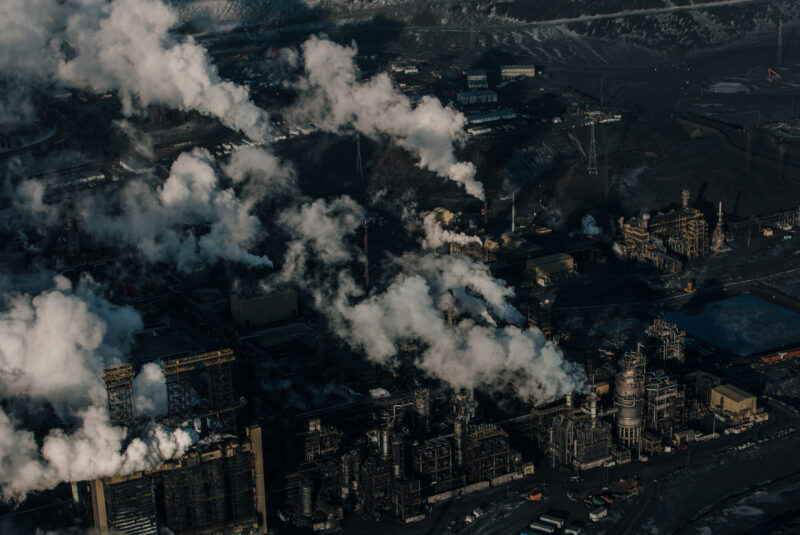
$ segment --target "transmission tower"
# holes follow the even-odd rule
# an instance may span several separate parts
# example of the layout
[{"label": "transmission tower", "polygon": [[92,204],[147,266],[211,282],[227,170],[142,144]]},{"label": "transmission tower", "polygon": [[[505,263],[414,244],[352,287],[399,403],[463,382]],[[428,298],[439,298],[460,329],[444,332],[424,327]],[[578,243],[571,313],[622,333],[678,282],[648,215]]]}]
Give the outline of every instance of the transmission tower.
[{"label": "transmission tower", "polygon": [[587,165],[587,170],[588,174],[598,174],[597,152],[596,149],[595,122],[591,122],[591,137]]}]

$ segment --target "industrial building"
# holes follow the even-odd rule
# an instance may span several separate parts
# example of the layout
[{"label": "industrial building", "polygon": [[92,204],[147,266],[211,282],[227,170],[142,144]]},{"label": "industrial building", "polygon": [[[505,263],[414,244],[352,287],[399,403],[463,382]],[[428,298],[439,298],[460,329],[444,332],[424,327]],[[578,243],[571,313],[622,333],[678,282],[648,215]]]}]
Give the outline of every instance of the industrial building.
[{"label": "industrial building", "polygon": [[247,297],[235,294],[231,295],[230,302],[231,316],[237,326],[246,328],[264,326],[273,323],[297,318],[299,307],[297,291],[287,289],[269,293]]},{"label": "industrial building", "polygon": [[536,76],[536,69],[534,65],[504,65],[500,67],[500,72],[502,80],[507,80],[519,78],[532,77]]},{"label": "industrial building", "polygon": [[526,272],[526,277],[534,281],[541,286],[549,286],[557,282],[572,278],[577,275],[577,267],[572,256],[565,253],[556,254],[527,260],[525,268]]},{"label": "industrial building", "polygon": [[621,445],[629,448],[638,445],[642,430],[645,405],[645,376],[646,360],[638,348],[637,351],[627,352],[620,363],[620,370],[617,374],[615,382],[614,403],[617,409],[616,422],[618,433],[618,440]]},{"label": "industrial building", "polygon": [[[168,425],[179,425],[192,420],[201,433],[201,440],[186,453],[151,470],[99,479],[90,482],[94,527],[102,532],[111,530],[128,535],[151,535],[168,529],[175,533],[209,534],[232,533],[256,535],[267,532],[266,502],[261,431],[260,426],[247,426],[241,434],[234,415],[242,402],[235,395],[231,379],[231,366],[235,359],[230,349],[165,362],[163,372],[166,378],[168,413],[158,420]],[[105,376],[112,420],[119,425],[136,426],[142,419],[135,414],[132,395],[132,371],[128,365],[107,370]]]},{"label": "industrial building", "polygon": [[496,103],[498,99],[497,95],[494,91],[487,89],[480,89],[478,90],[466,91],[457,93],[457,102],[461,104],[481,104]]},{"label": "industrial building", "polygon": [[503,120],[511,120],[517,118],[517,114],[512,110],[495,110],[490,112],[473,114],[467,116],[467,122],[471,125],[488,123]]},{"label": "industrial building", "polygon": [[708,226],[700,211],[689,206],[689,190],[683,190],[681,209],[652,216],[648,214],[626,220],[620,217],[619,224],[621,238],[618,242],[620,254],[623,258],[649,264],[664,272],[673,273],[681,271],[683,267],[682,259],[693,260],[708,254],[710,248]]},{"label": "industrial building", "polygon": [[610,425],[599,418],[604,415],[613,413],[613,410],[604,412],[599,409],[599,396],[595,385],[590,385],[589,393],[582,407],[573,408],[573,394],[568,395],[566,405],[554,417],[549,427],[550,433],[548,450],[553,466],[563,466],[580,470],[586,470],[602,465],[612,459],[611,451],[612,441]]},{"label": "industrial building", "polygon": [[661,370],[647,373],[645,386],[646,394],[645,429],[658,438],[667,438],[672,436],[675,431],[682,429],[685,423],[685,394],[683,386],[673,379],[669,377]]},{"label": "industrial building", "polygon": [[486,71],[482,69],[475,69],[467,71],[466,75],[467,81],[467,85],[470,90],[477,89],[488,89],[488,80]]},{"label": "industrial building", "polygon": [[[286,476],[286,491],[280,514],[288,526],[318,531],[336,528],[341,520],[341,509],[346,504],[364,519],[375,520],[394,518],[404,523],[424,519],[429,504],[522,477],[521,457],[511,449],[509,436],[506,431],[490,423],[475,423],[476,403],[470,391],[457,392],[449,396],[452,433],[421,440],[410,437],[411,428],[416,428],[416,436],[425,436],[431,429],[431,403],[442,401],[442,396],[435,396],[427,389],[418,389],[410,395],[393,397],[375,401],[373,417],[381,426],[366,430],[364,439],[348,440],[340,430],[313,419],[303,437],[305,457],[295,470]],[[445,422],[435,423],[439,430]]]},{"label": "industrial building", "polygon": [[678,328],[676,324],[668,322],[662,318],[656,318],[650,326],[646,329],[645,333],[647,337],[645,344],[647,354],[650,359],[662,365],[667,361],[674,361],[679,363],[683,363],[685,359],[685,331]]},{"label": "industrial building", "polygon": [[711,389],[709,406],[712,411],[721,416],[729,423],[734,424],[750,423],[755,421],[757,413],[756,402],[756,397],[733,385],[726,384],[717,386]]}]

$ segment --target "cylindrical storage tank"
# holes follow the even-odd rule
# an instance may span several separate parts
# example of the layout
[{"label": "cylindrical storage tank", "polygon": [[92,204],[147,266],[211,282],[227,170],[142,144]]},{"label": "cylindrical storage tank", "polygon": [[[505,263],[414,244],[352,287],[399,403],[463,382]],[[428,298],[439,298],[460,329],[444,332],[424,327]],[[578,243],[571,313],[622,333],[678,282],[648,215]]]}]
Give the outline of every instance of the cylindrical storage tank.
[{"label": "cylindrical storage tank", "polygon": [[616,377],[614,402],[617,409],[616,419],[620,442],[627,447],[638,443],[643,423],[643,414],[645,390],[644,364],[643,358],[637,353],[629,353],[623,362],[623,367]]},{"label": "cylindrical storage tank", "polygon": [[381,430],[380,434],[381,446],[381,458],[384,460],[390,460],[390,438],[388,430]]},{"label": "cylindrical storage tank", "polygon": [[302,488],[302,504],[303,516],[308,517],[312,516],[312,490],[310,485],[304,485]]},{"label": "cylindrical storage tank", "polygon": [[400,438],[394,437],[392,440],[392,458],[394,477],[399,478],[402,476],[403,452],[402,442]]},{"label": "cylindrical storage tank", "polygon": [[426,388],[416,389],[414,394],[415,398],[415,403],[417,412],[421,418],[428,418],[430,415],[430,403],[429,390]]}]

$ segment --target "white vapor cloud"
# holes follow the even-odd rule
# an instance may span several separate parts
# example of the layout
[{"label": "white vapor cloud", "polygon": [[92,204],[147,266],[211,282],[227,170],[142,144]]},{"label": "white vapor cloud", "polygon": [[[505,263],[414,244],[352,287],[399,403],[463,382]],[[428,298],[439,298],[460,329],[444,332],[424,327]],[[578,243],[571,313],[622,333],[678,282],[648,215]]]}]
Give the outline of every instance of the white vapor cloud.
[{"label": "white vapor cloud", "polygon": [[427,95],[415,106],[392,85],[392,81],[385,72],[361,82],[354,60],[356,46],[346,47],[312,35],[302,46],[305,76],[298,84],[302,91],[302,97],[294,112],[305,121],[311,121],[324,130],[335,132],[349,126],[368,136],[388,135],[402,147],[418,157],[420,166],[461,185],[467,193],[480,199],[484,198],[483,185],[475,179],[475,166],[471,163],[457,161],[454,155],[454,145],[462,143],[465,138],[463,128],[467,120],[460,112],[442,105],[438,99]]},{"label": "white vapor cloud", "polygon": [[31,491],[47,489],[65,481],[77,481],[153,468],[165,460],[183,453],[197,439],[192,433],[182,430],[169,430],[152,424],[142,437],[134,439],[123,448],[126,431],[111,424],[108,412],[102,374],[106,367],[121,363],[131,344],[133,333],[141,328],[141,319],[133,309],[113,305],[102,297],[93,281],[85,278],[75,287],[61,276],[54,278],[54,287],[35,295],[7,295],[7,309],[0,314],[0,401],[14,400],[15,405],[45,403],[53,406],[62,426],[50,430],[39,443],[25,424],[0,409],[0,495],[3,500],[21,500]]},{"label": "white vapor cloud", "polygon": [[52,82],[99,91],[118,90],[126,113],[133,113],[137,105],[160,104],[184,110],[195,110],[217,118],[228,127],[241,131],[254,140],[265,141],[272,130],[267,114],[251,101],[247,89],[220,78],[205,49],[189,37],[179,38],[169,31],[179,21],[173,10],[161,0],[76,0],[61,2],[50,0],[4,0],[0,6],[0,73],[33,85]]},{"label": "white vapor cloud", "polygon": [[[339,211],[312,209],[313,204],[329,205],[325,200],[288,209],[282,217],[285,229],[293,238],[284,268],[275,278],[294,281],[313,297],[317,308],[327,316],[331,329],[353,347],[363,350],[367,357],[381,365],[394,366],[399,358],[399,343],[415,341],[423,349],[416,365],[429,374],[457,388],[512,389],[517,396],[542,404],[585,386],[585,376],[579,366],[564,359],[563,355],[538,329],[516,327],[525,319],[509,301],[514,293],[504,282],[493,278],[484,264],[462,257],[410,253],[382,264],[395,272],[384,289],[367,296],[349,272],[346,265],[359,257],[358,248],[350,243],[358,230],[362,208],[348,199]],[[295,225],[311,212],[316,214],[306,225]],[[452,327],[448,326],[447,314],[453,315]],[[312,275],[305,265],[317,266]]]},{"label": "white vapor cloud", "polygon": [[441,227],[436,218],[436,214],[432,212],[425,215],[423,219],[423,228],[425,235],[422,246],[427,249],[435,249],[443,245],[453,243],[463,245],[474,243],[478,245],[482,244],[481,239],[477,236],[473,236],[448,230]]},{"label": "white vapor cloud", "polygon": [[581,230],[577,232],[570,233],[571,237],[575,235],[590,236],[598,236],[602,234],[602,230],[598,224],[595,218],[590,214],[586,214],[581,221]]},{"label": "white vapor cloud", "polygon": [[[265,153],[259,155],[251,148],[242,156],[234,155],[226,168],[232,175],[231,179],[244,192],[238,196],[234,188],[223,186],[211,155],[205,149],[197,149],[181,154],[174,163],[165,182],[157,187],[146,180],[133,180],[123,188],[118,199],[108,199],[105,193],[81,199],[80,217],[83,223],[82,228],[104,244],[134,246],[144,258],[152,262],[173,261],[181,271],[188,272],[219,260],[229,260],[256,267],[270,267],[273,263],[266,257],[250,253],[247,249],[258,241],[262,226],[252,211],[271,183],[261,176],[264,172],[283,188],[290,188],[292,174],[272,156]],[[267,162],[267,169],[255,166]]]}]

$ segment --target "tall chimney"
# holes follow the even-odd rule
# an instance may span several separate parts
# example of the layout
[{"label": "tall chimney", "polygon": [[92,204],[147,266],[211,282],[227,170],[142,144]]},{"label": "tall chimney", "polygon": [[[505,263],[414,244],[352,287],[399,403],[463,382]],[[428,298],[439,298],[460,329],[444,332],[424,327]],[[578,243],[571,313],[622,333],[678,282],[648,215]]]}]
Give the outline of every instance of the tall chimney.
[{"label": "tall chimney", "polygon": [[364,220],[364,247],[365,265],[364,269],[365,287],[366,292],[369,293],[370,286],[369,275],[369,270],[368,247],[368,225],[366,217]]},{"label": "tall chimney", "polygon": [[516,193],[512,192],[512,202],[511,223],[511,233],[513,234],[515,231],[515,194]]}]

